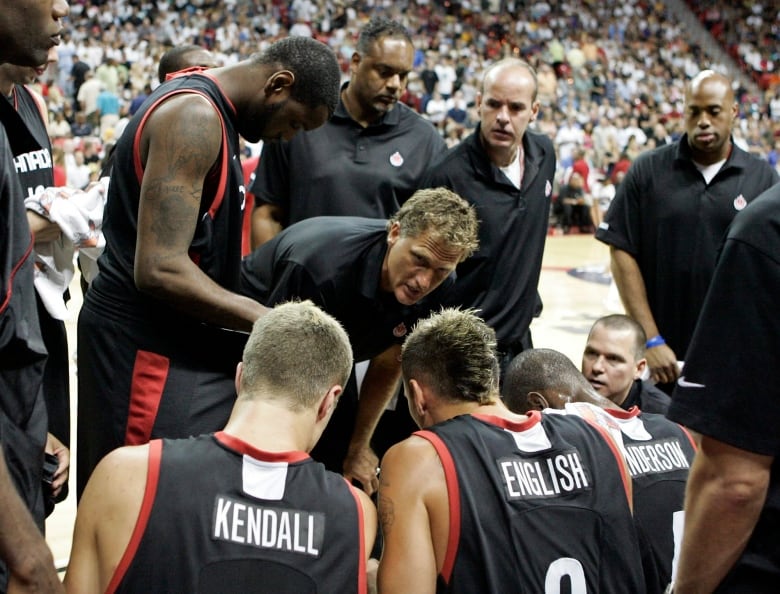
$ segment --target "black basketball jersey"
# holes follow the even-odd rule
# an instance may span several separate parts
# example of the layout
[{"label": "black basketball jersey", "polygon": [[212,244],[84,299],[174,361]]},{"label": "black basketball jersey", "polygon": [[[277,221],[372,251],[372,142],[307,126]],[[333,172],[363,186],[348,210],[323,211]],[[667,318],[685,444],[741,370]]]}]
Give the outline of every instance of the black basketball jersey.
[{"label": "black basketball jersey", "polygon": [[228,290],[237,291],[241,256],[241,235],[244,200],[244,182],[239,156],[240,152],[235,109],[213,78],[205,72],[175,78],[158,87],[134,116],[117,143],[104,216],[103,230],[106,240],[106,248],[99,261],[101,272],[92,285],[99,295],[108,295],[107,304],[135,317],[152,318],[158,323],[169,323],[182,317],[178,312],[137,291],[134,280],[134,261],[136,246],[140,187],[143,174],[140,152],[140,142],[144,126],[152,112],[163,100],[178,94],[198,94],[212,104],[222,120],[222,149],[204,184],[196,228],[189,252],[190,258],[213,280]]},{"label": "black basketball jersey", "polygon": [[602,430],[577,417],[542,415],[534,410],[527,421],[517,424],[495,417],[463,415],[417,433],[434,444],[444,468],[449,493],[450,525],[449,543],[436,591],[443,593],[522,593],[593,592],[621,594],[645,592],[638,541],[628,503],[629,479],[617,447],[603,436]]},{"label": "black basketball jersey", "polygon": [[[12,144],[15,169],[22,185],[25,198],[31,197],[54,184],[50,141],[40,106],[29,90],[24,85],[14,85],[11,99],[12,105],[3,105],[0,117],[10,137],[16,139]],[[7,107],[12,107],[13,113],[9,111]]]},{"label": "black basketball jersey", "polygon": [[327,471],[303,452],[270,453],[261,451],[223,432],[184,440],[157,440],[150,442],[150,463],[145,496],[133,536],[106,591],[119,593],[258,594],[366,593],[362,508],[353,489],[341,476]]},{"label": "black basketball jersey", "polygon": [[684,428],[659,414],[645,413],[634,407],[628,411],[605,409],[617,422],[621,430],[626,461],[633,480],[634,514],[651,550],[658,573],[658,585],[661,590],[671,581],[673,569],[676,564],[684,521],[683,505],[688,474],[696,449],[692,437]]}]

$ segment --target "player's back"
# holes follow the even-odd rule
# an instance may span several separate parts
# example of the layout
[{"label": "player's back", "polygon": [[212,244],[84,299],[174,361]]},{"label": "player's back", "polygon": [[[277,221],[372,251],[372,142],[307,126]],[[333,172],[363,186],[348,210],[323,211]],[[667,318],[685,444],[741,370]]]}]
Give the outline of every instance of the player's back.
[{"label": "player's back", "polygon": [[432,442],[439,455],[448,480],[450,519],[450,536],[444,569],[439,576],[438,592],[559,592],[568,587],[572,592],[637,593],[645,591],[639,546],[628,501],[629,477],[615,444],[605,437],[602,430],[578,418],[532,412],[528,421],[518,424],[494,417],[464,415],[417,433]]}]

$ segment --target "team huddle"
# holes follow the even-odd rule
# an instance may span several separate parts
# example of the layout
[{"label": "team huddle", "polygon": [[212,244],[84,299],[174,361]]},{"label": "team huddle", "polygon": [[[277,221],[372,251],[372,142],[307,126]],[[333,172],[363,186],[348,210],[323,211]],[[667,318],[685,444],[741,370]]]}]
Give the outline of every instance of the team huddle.
[{"label": "team huddle", "polygon": [[[432,125],[399,101],[412,67],[415,46],[402,24],[376,16],[360,30],[344,85],[336,56],[329,46],[309,37],[280,38],[246,60],[215,68],[201,52],[169,71],[131,118],[104,167],[98,271],[88,277],[78,323],[77,518],[65,583],[58,581],[41,530],[45,516],[67,494],[69,427],[64,326],[34,281],[66,229],[45,209],[26,213],[24,196],[54,184],[44,120],[22,84],[26,71],[0,69],[12,100],[0,110],[3,299],[0,303],[0,441],[0,493],[8,509],[0,519],[0,591],[341,593],[526,592],[560,593],[770,592],[780,570],[774,543],[774,402],[765,416],[728,409],[741,393],[723,390],[736,366],[718,322],[742,345],[756,339],[764,351],[748,384],[758,393],[761,375],[772,375],[779,332],[770,298],[777,293],[777,174],[731,144],[728,134],[737,106],[727,77],[705,69],[692,78],[686,92],[686,134],[676,143],[636,160],[596,236],[611,246],[612,269],[628,315],[606,315],[591,327],[580,370],[560,352],[533,348],[529,324],[542,308],[538,287],[557,159],[550,137],[528,129],[541,110],[534,66],[513,56],[486,67],[475,102],[480,119],[473,133],[449,150]],[[676,192],[703,191],[712,201],[712,225],[673,247],[700,256],[703,281],[688,270],[656,278],[659,245],[669,241],[664,213],[647,197],[661,167],[680,179]],[[69,9],[63,0],[10,1],[2,10],[3,62],[29,69],[44,64]],[[266,143],[252,178],[242,171],[240,139]],[[753,299],[767,322],[729,308]],[[669,298],[688,277],[696,276],[690,291]],[[69,243],[70,267],[78,244]]]}]

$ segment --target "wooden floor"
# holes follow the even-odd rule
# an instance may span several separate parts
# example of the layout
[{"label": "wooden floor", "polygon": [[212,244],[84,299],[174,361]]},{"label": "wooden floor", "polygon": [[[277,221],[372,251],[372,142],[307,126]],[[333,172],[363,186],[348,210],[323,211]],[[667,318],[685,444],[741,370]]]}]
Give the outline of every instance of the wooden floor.
[{"label": "wooden floor", "polygon": [[[534,346],[557,349],[571,358],[578,366],[588,330],[595,319],[605,314],[622,311],[616,296],[603,281],[608,267],[608,248],[594,239],[591,235],[548,236],[539,289],[544,305],[543,313],[532,325]],[[57,567],[64,568],[67,564],[71,544],[73,524],[75,513],[75,468],[71,466],[71,494],[67,500],[59,504],[47,522],[47,539],[53,552]],[[67,322],[71,352],[76,353],[76,313],[80,305],[80,291],[76,284],[70,293],[74,296],[69,306],[74,313],[71,320]],[[71,360],[71,387],[74,403],[72,417],[74,426],[71,434],[75,436],[76,357]],[[71,462],[75,466],[75,455]]]}]

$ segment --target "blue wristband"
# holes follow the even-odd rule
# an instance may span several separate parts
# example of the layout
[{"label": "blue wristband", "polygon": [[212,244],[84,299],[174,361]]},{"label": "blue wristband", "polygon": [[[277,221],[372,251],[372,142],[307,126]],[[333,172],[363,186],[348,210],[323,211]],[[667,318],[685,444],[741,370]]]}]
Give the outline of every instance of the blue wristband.
[{"label": "blue wristband", "polygon": [[657,335],[647,340],[645,347],[648,349],[666,344],[664,339],[661,335]]}]

